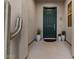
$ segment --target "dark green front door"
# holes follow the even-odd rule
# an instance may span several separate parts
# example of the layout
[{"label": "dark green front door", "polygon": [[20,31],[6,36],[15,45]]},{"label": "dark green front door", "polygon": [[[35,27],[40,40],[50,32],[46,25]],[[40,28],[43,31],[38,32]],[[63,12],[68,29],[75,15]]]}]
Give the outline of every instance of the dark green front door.
[{"label": "dark green front door", "polygon": [[50,8],[44,7],[43,12],[43,38],[56,38],[56,32],[57,26],[56,28],[57,24],[57,8],[56,7]]}]

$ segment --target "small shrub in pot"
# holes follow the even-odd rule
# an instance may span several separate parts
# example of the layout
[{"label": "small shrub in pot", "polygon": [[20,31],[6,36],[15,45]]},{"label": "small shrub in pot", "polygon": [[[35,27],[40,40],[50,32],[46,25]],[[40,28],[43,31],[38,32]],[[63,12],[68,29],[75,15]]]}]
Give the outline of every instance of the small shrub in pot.
[{"label": "small shrub in pot", "polygon": [[58,34],[58,41],[61,41],[61,34]]},{"label": "small shrub in pot", "polygon": [[37,33],[37,41],[40,41],[41,37],[41,32],[38,28]]},{"label": "small shrub in pot", "polygon": [[65,31],[62,31],[62,35],[61,38],[62,36],[62,41],[65,41],[65,35],[66,35]]},{"label": "small shrub in pot", "polygon": [[37,33],[38,36],[39,34],[40,36],[41,32],[38,28]]}]

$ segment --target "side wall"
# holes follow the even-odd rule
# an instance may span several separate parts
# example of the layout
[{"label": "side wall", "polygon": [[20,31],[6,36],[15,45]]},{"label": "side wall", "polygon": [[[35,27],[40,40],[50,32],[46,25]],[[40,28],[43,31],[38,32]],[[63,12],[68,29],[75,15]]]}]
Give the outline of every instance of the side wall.
[{"label": "side wall", "polygon": [[[15,29],[15,24],[16,18],[17,16],[21,16],[21,10],[22,12],[21,7],[22,2],[21,4],[21,2],[23,1],[19,0],[7,0],[10,2],[11,8],[11,23],[10,28],[12,33]],[[11,40],[10,41],[10,59],[18,59],[19,55],[19,43],[20,39],[19,41],[20,38],[18,34],[18,37]]]},{"label": "side wall", "polygon": [[28,10],[29,14],[28,12],[29,17],[28,22],[28,30],[29,28],[28,32],[30,32],[28,34],[29,38],[28,43],[30,43],[34,38],[35,40],[36,30],[36,5],[34,1],[35,0],[29,0],[28,3]]},{"label": "side wall", "polygon": [[36,27],[35,23],[36,25],[35,12],[35,5],[34,0],[7,0],[10,2],[11,6],[11,32],[13,32],[15,28],[16,17],[19,16],[23,19],[23,25],[21,33],[15,38],[11,40],[10,45],[10,59],[25,59],[28,54],[28,43],[30,43],[35,37],[36,31]]},{"label": "side wall", "polygon": [[66,0],[65,3],[65,10],[66,14],[65,12],[66,18],[64,19],[66,19],[65,23],[66,21],[66,40],[70,43],[72,44],[72,34],[71,36],[72,32],[72,27],[68,27],[68,22],[67,11],[67,7],[68,3],[72,0]]},{"label": "side wall", "polygon": [[29,50],[28,49],[28,44],[35,38],[36,30],[36,25],[35,12],[35,4],[34,0],[22,0],[22,12],[23,24],[23,28],[21,34],[21,39],[19,49],[19,59],[25,59],[28,55]]},{"label": "side wall", "polygon": [[61,33],[64,29],[65,31],[65,24],[64,20],[65,22],[64,15],[65,15],[64,12],[64,3],[62,2],[50,2],[46,3],[37,3],[37,17],[36,15],[37,19],[38,23],[37,21],[38,25],[37,24],[38,28],[40,28],[42,32],[42,34],[41,34],[43,38],[43,7],[57,7],[57,34]]},{"label": "side wall", "polygon": [[[72,44],[72,56],[74,56],[74,5],[73,7],[74,1],[72,0],[66,0],[65,3],[65,13],[66,17],[65,15],[66,19],[65,17],[66,21],[66,31],[67,33],[66,32],[67,36],[66,37],[68,42]],[[67,26],[68,24],[67,11],[67,6],[70,1],[72,1],[72,27],[69,27]]]}]

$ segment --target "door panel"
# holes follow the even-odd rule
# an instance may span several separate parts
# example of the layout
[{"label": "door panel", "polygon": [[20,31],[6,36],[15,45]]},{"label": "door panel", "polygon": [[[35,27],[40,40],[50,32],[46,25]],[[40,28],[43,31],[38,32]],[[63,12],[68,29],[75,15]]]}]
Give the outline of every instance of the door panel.
[{"label": "door panel", "polygon": [[44,9],[43,13],[44,11],[43,16],[43,37],[46,38],[56,38],[56,27],[57,23],[56,25],[57,15],[57,9],[55,8],[44,8]]}]

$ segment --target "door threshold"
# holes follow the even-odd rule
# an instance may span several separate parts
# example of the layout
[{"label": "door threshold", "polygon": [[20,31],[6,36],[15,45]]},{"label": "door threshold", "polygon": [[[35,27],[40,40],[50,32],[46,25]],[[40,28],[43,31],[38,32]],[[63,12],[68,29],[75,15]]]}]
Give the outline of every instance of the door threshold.
[{"label": "door threshold", "polygon": [[55,38],[43,38],[46,39],[57,39]]},{"label": "door threshold", "polygon": [[56,41],[56,38],[44,38],[44,41],[48,42],[52,42]]}]

